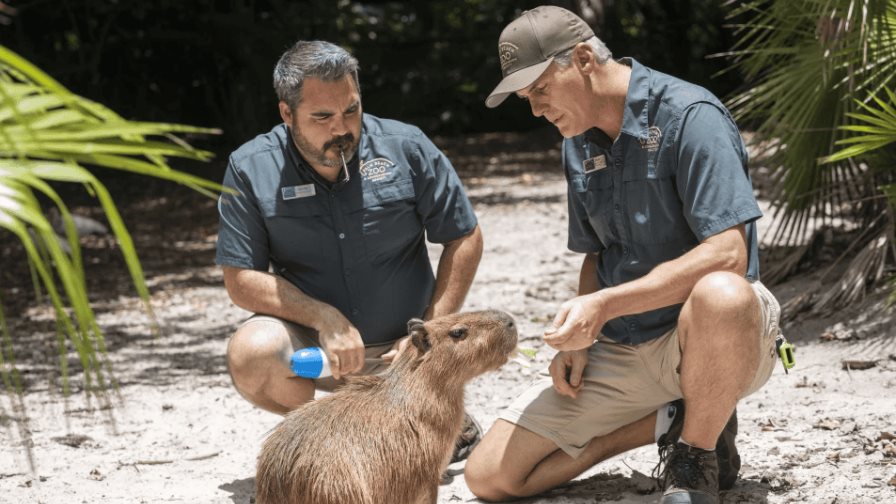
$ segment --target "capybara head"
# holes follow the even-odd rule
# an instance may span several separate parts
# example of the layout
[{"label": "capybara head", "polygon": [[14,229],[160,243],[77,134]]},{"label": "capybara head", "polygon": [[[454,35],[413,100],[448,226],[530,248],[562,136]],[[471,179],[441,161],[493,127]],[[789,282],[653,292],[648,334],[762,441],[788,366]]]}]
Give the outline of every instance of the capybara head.
[{"label": "capybara head", "polygon": [[408,323],[408,332],[421,364],[428,361],[455,371],[467,379],[489,370],[498,368],[506,362],[516,349],[517,341],[517,331],[513,318],[504,312],[493,310],[485,311],[461,313],[441,317],[425,322],[419,319],[411,319]]}]

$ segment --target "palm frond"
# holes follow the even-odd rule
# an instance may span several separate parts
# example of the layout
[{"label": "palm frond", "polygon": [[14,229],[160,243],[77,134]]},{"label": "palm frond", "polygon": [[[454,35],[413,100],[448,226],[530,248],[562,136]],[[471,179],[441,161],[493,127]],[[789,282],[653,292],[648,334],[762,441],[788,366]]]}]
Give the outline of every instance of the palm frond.
[{"label": "palm frond", "polygon": [[[877,190],[872,172],[861,157],[859,145],[870,147],[884,145],[881,137],[866,139],[865,143],[847,139],[855,132],[842,127],[870,127],[881,119],[868,106],[875,101],[860,102],[853,99],[857,94],[878,93],[896,85],[896,3],[890,0],[775,0],[741,2],[732,11],[732,17],[742,21],[735,27],[740,39],[726,56],[732,60],[731,70],[743,74],[750,86],[729,99],[729,106],[740,123],[756,129],[755,140],[776,146],[763,161],[770,169],[772,181],[770,195],[775,219],[781,221],[770,238],[773,246],[796,246],[810,244],[816,230],[846,220],[862,226],[881,213],[880,199],[868,198]],[[771,283],[787,275],[800,261],[808,247],[798,247],[786,266],[763,273],[763,280]],[[833,151],[845,145],[851,155],[830,158]]]},{"label": "palm frond", "polygon": [[[213,156],[210,152],[192,147],[175,135],[219,133],[214,129],[176,124],[129,121],[102,105],[74,94],[45,73],[5,47],[0,46],[0,228],[15,235],[26,252],[28,265],[36,279],[36,290],[44,292],[55,313],[59,329],[60,367],[64,392],[69,393],[66,349],[71,347],[76,353],[84,373],[85,391],[104,390],[113,380],[105,351],[105,342],[88,299],[86,283],[77,236],[70,213],[51,183],[75,183],[84,186],[103,209],[127,265],[137,293],[152,316],[148,290],[134,245],[111,194],[88,167],[112,168],[180,183],[213,197],[223,189],[219,184],[173,169],[166,160],[173,158],[207,161]],[[15,387],[11,351],[16,339],[14,334],[5,336],[4,353],[0,352],[0,369],[6,388]],[[50,225],[38,194],[60,212],[66,236],[61,240]]]}]

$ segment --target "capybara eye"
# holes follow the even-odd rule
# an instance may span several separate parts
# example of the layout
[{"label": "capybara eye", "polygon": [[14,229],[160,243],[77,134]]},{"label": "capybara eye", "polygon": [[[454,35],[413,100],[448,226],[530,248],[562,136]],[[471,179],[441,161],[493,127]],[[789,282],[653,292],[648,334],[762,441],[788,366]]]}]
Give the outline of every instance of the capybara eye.
[{"label": "capybara eye", "polygon": [[460,327],[462,328],[455,328],[449,331],[449,336],[454,339],[463,339],[467,334],[467,328]]}]

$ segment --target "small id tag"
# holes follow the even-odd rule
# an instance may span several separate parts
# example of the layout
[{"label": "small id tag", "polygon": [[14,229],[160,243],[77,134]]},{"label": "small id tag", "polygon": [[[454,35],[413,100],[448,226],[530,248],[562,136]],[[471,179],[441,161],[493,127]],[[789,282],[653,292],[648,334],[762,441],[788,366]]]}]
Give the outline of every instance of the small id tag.
[{"label": "small id tag", "polygon": [[313,196],[317,193],[314,184],[305,184],[305,185],[282,187],[281,190],[283,200],[289,200]]},{"label": "small id tag", "polygon": [[585,174],[586,174],[606,168],[607,164],[605,155],[599,155],[592,158],[583,161],[583,169]]}]

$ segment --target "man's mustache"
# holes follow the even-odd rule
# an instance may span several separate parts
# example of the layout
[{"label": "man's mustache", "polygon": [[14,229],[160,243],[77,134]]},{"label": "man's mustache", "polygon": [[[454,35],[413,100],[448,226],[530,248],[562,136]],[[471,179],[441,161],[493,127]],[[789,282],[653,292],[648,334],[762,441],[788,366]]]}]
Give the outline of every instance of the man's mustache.
[{"label": "man's mustache", "polygon": [[328,150],[332,147],[336,147],[344,151],[351,147],[354,143],[354,139],[353,134],[349,133],[344,135],[334,138],[324,144],[323,149],[324,151]]}]

